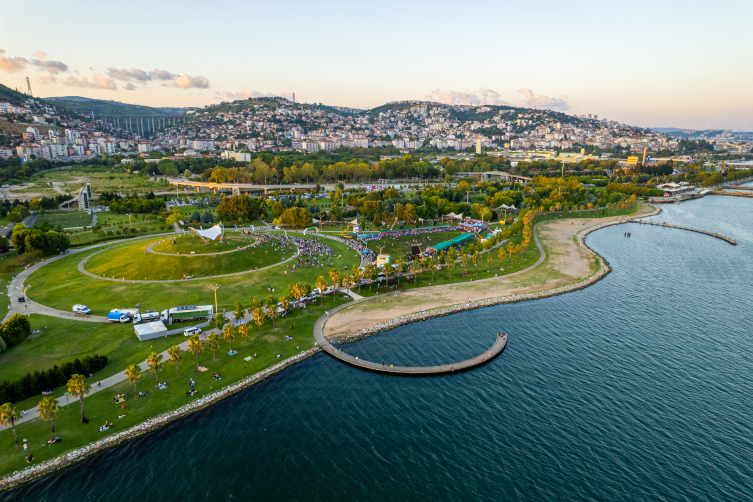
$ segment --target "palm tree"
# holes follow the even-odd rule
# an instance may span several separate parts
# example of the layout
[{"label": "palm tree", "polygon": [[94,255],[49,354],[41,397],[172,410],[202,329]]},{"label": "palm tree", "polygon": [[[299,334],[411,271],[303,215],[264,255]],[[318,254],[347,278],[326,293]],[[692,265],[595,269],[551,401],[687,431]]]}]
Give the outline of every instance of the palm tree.
[{"label": "palm tree", "polygon": [[434,276],[435,272],[440,269],[440,265],[436,259],[432,257],[426,260],[425,264],[428,270],[430,270],[432,275],[431,276],[431,281],[433,284]]},{"label": "palm tree", "polygon": [[371,263],[369,263],[365,268],[365,276],[368,278],[369,282],[369,289],[371,290],[372,288],[373,280],[376,275],[376,267]]},{"label": "palm tree", "polygon": [[267,308],[267,313],[268,317],[272,320],[273,326],[273,330],[275,327],[275,319],[278,315],[277,310],[277,301],[272,295],[268,295],[265,300],[265,305]]},{"label": "palm tree", "polygon": [[254,322],[255,322],[259,328],[259,335],[260,333],[261,327],[263,324],[265,315],[261,308],[258,308],[253,311]]},{"label": "palm tree", "polygon": [[234,331],[232,326],[229,325],[225,327],[223,334],[223,336],[224,340],[229,343],[230,347],[230,351],[232,351],[232,344],[235,338],[235,336]]},{"label": "palm tree", "polygon": [[302,302],[300,300],[302,296],[303,287],[301,283],[296,283],[288,286],[288,295],[295,298],[298,304],[298,315],[300,315],[300,311]]},{"label": "palm tree", "polygon": [[162,367],[161,361],[162,359],[162,355],[155,352],[153,352],[147,357],[146,362],[148,367],[151,372],[155,373],[155,377],[156,387],[159,383],[158,378],[158,374]]},{"label": "palm tree", "polygon": [[128,382],[133,385],[134,391],[134,396],[138,398],[137,385],[141,377],[141,368],[135,364],[130,364],[126,369],[124,374],[127,378]]},{"label": "palm tree", "polygon": [[508,252],[508,265],[510,265],[511,257],[511,255],[515,247],[515,246],[512,242],[508,242],[507,248]]},{"label": "palm tree", "polygon": [[364,271],[360,269],[357,265],[353,265],[352,274],[354,278],[358,285],[358,290],[360,294],[361,291],[361,278],[363,277]]},{"label": "palm tree", "polygon": [[419,260],[415,259],[411,265],[410,269],[414,276],[414,284],[417,283],[418,275],[418,274],[422,272],[423,268],[423,267]]},{"label": "palm tree", "polygon": [[281,297],[279,298],[280,306],[283,310],[283,311],[287,311],[289,303],[289,301],[287,297]]},{"label": "palm tree", "polygon": [[248,324],[244,324],[239,327],[239,333],[244,339],[242,343],[246,343],[248,335]]},{"label": "palm tree", "polygon": [[251,312],[257,308],[258,308],[262,305],[261,304],[257,298],[253,297],[249,303],[249,312]]},{"label": "palm tree", "polygon": [[220,349],[221,343],[219,338],[216,333],[211,333],[207,338],[206,342],[207,344],[207,348],[213,352],[213,361],[216,361],[216,350]]},{"label": "palm tree", "polygon": [[67,386],[69,394],[74,397],[78,397],[80,401],[82,422],[85,418],[84,409],[84,397],[91,391],[91,386],[87,384],[83,375],[73,374],[67,383]]},{"label": "palm tree", "polygon": [[197,368],[199,365],[199,359],[200,353],[204,350],[205,346],[204,341],[201,340],[197,334],[191,337],[188,343],[187,348],[191,353],[195,354],[197,361]]},{"label": "palm tree", "polygon": [[308,282],[304,282],[301,288],[301,292],[303,297],[310,297],[311,293],[312,293],[312,289]]},{"label": "palm tree", "polygon": [[451,276],[451,272],[455,267],[455,261],[453,260],[448,260],[446,267],[447,267],[448,273],[448,280],[449,280]]},{"label": "palm tree", "polygon": [[461,253],[460,258],[461,263],[464,269],[465,274],[467,275],[467,267],[470,260],[469,254],[465,253]]},{"label": "palm tree", "polygon": [[0,423],[5,427],[11,425],[13,431],[15,443],[16,448],[20,447],[19,446],[16,429],[15,428],[15,420],[18,413],[17,409],[10,403],[4,403],[0,408]]},{"label": "palm tree", "polygon": [[167,350],[169,358],[169,363],[175,365],[176,371],[176,376],[179,376],[179,365],[182,361],[181,350],[179,346],[173,346]]},{"label": "palm tree", "polygon": [[337,297],[336,296],[337,290],[337,281],[339,277],[339,272],[335,269],[330,269],[329,274],[333,282],[334,292],[333,298]]},{"label": "palm tree", "polygon": [[477,249],[471,256],[471,259],[475,266],[475,275],[478,275],[478,266],[480,255]]},{"label": "palm tree", "polygon": [[489,274],[490,272],[492,260],[492,256],[491,252],[488,252],[487,254],[488,272]]},{"label": "palm tree", "polygon": [[316,287],[319,288],[321,294],[320,297],[320,305],[323,305],[323,300],[324,292],[327,286],[327,283],[323,276],[319,276],[316,281]]},{"label": "palm tree", "polygon": [[234,312],[234,318],[236,322],[236,323],[244,318],[244,311],[243,306],[240,301],[236,301],[235,305],[236,307],[235,311]]},{"label": "palm tree", "polygon": [[55,426],[54,422],[55,416],[59,413],[60,409],[55,398],[51,396],[46,396],[40,401],[38,405],[38,409],[40,416],[43,420],[51,422],[51,430],[54,435],[55,432]]}]

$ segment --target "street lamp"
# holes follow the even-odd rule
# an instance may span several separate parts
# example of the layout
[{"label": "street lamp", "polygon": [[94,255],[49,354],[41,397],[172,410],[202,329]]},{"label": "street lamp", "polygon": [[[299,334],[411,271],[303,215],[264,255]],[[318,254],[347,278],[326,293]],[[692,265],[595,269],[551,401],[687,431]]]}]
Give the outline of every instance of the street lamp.
[{"label": "street lamp", "polygon": [[66,406],[69,406],[69,403],[68,398],[69,392],[65,392],[64,395],[66,398]]},{"label": "street lamp", "polygon": [[129,227],[132,227],[131,221],[132,213],[128,213],[127,215],[129,218]]},{"label": "street lamp", "polygon": [[217,295],[217,289],[222,286],[218,284],[214,285],[210,284],[208,287],[214,291],[215,301],[215,316],[216,316],[218,312]]},{"label": "street lamp", "polygon": [[28,285],[22,285],[22,288],[24,297],[24,301],[26,309],[26,313],[27,317],[29,315],[28,310],[28,299],[26,294],[27,290],[32,286]]}]

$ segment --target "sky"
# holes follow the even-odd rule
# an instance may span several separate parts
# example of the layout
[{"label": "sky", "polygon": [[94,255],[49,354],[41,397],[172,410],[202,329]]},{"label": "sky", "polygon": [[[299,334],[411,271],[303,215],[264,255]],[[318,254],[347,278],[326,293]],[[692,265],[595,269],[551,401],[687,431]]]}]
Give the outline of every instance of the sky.
[{"label": "sky", "polygon": [[441,0],[404,2],[314,1],[280,0],[273,2],[218,0],[213,2],[132,0],[126,3],[78,0],[74,8],[66,2],[38,0],[31,9],[25,2],[8,2],[0,19],[0,83],[25,90],[28,75],[35,96],[81,96],[154,106],[198,106],[251,96],[296,94],[296,101],[370,109],[389,101],[413,99],[463,104],[487,103],[548,108],[572,114],[593,114],[637,126],[753,131],[753,43],[749,36],[753,15],[751,0],[606,2],[586,0],[541,0],[537,2],[479,1],[466,4]]}]

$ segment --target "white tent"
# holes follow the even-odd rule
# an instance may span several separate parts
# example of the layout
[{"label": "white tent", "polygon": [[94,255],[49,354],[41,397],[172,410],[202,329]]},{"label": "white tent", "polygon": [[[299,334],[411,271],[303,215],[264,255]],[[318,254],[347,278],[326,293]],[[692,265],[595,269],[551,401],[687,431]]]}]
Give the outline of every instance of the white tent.
[{"label": "white tent", "polygon": [[157,321],[153,322],[134,325],[134,329],[139,341],[143,341],[167,335],[167,329],[161,321]]},{"label": "white tent", "polygon": [[461,219],[463,218],[463,214],[462,213],[459,215],[456,214],[451,212],[444,216],[457,219]]},{"label": "white tent", "polygon": [[504,204],[502,204],[496,209],[501,210],[512,210],[517,211],[517,209],[514,205],[512,206],[508,206]]},{"label": "white tent", "polygon": [[189,226],[189,229],[195,232],[203,239],[215,240],[224,234],[223,224],[219,223],[208,229],[204,230],[198,230]]}]

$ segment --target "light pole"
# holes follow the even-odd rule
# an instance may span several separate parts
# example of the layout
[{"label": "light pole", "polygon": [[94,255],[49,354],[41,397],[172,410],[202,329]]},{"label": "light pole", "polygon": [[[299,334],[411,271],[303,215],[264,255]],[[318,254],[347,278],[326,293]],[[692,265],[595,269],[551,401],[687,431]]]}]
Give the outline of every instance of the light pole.
[{"label": "light pole", "polygon": [[217,295],[217,289],[222,286],[218,284],[214,285],[210,284],[208,287],[214,291],[215,301],[215,316],[216,316],[218,312]]},{"label": "light pole", "polygon": [[68,397],[69,393],[70,392],[65,392],[64,394],[66,398],[66,405],[68,408],[69,404]]},{"label": "light pole", "polygon": [[22,288],[24,297],[24,301],[26,309],[26,313],[27,317],[29,315],[28,310],[28,299],[26,294],[27,290],[32,286],[28,285],[22,285]]},{"label": "light pole", "polygon": [[131,221],[132,213],[128,213],[127,215],[129,218],[129,227],[132,227]]}]

